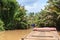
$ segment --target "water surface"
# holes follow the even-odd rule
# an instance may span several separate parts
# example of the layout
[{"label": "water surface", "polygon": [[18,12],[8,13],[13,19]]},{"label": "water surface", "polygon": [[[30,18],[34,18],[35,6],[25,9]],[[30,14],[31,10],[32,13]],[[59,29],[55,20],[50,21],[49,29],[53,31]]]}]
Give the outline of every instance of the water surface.
[{"label": "water surface", "polygon": [[[12,30],[0,32],[0,40],[21,40],[22,37],[29,34],[32,30],[33,29],[29,29],[27,30]],[[59,33],[60,35],[60,32],[58,32]]]},{"label": "water surface", "polygon": [[27,29],[29,30],[13,30],[0,32],[0,40],[21,40],[21,38],[25,35],[29,34],[31,31],[31,29]]}]

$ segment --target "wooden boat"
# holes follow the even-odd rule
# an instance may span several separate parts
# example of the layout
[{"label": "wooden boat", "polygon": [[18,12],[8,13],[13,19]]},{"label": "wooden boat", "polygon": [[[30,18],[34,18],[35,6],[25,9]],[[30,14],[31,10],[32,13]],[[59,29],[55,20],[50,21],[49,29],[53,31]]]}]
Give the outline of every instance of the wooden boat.
[{"label": "wooden boat", "polygon": [[57,34],[56,28],[34,28],[32,32],[26,36],[25,36],[20,40],[60,40],[59,37],[58,32]]}]

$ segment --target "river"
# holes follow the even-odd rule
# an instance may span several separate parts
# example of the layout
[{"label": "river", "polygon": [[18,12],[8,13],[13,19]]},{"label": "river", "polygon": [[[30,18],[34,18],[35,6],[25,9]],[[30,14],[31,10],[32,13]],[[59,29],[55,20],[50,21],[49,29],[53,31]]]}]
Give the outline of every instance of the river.
[{"label": "river", "polygon": [[[33,29],[30,29],[26,30],[12,30],[0,32],[0,40],[21,40],[21,38],[25,35],[29,34],[32,30]],[[59,31],[59,33],[60,33],[60,32]]]},{"label": "river", "polygon": [[30,29],[26,30],[12,30],[0,32],[0,40],[21,40],[21,38],[25,35],[26,35],[32,31],[33,30]]}]

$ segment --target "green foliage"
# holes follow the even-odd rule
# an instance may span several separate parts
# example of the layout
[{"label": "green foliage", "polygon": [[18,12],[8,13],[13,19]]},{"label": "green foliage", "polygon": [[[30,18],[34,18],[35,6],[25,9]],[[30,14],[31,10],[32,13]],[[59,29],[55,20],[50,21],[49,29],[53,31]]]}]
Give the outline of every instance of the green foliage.
[{"label": "green foliage", "polygon": [[37,14],[39,14],[38,18],[39,18],[37,22],[40,28],[40,26],[46,27],[44,26],[51,27],[56,27],[59,31],[60,29],[60,0],[48,0],[48,4],[49,3],[45,8],[43,11],[42,9],[40,13]]},{"label": "green foliage", "polygon": [[8,27],[8,25],[12,26],[11,22],[14,20],[14,15],[15,13],[18,9],[19,5],[17,4],[18,3],[10,0],[1,0],[0,4],[1,4],[0,8],[1,7],[0,19],[1,18],[5,25],[5,27],[4,25],[5,29],[9,29],[10,28],[11,29],[13,27]]},{"label": "green foliage", "polygon": [[23,6],[19,6],[19,4],[15,1],[17,0],[1,0],[0,3],[0,17],[1,19],[4,23],[4,28],[7,30],[18,29],[22,28],[23,29],[27,28],[27,20],[26,22],[27,18],[26,20],[24,16],[26,15],[26,11]]},{"label": "green foliage", "polygon": [[0,31],[3,31],[4,29],[4,25],[3,20],[2,22],[0,18]]},{"label": "green foliage", "polygon": [[25,16],[26,14],[26,9],[25,11],[24,7],[20,7],[20,8],[16,14],[15,13],[14,17],[16,24],[17,27],[15,28],[20,29],[26,29],[27,27],[27,20]]},{"label": "green foliage", "polygon": [[[56,24],[56,27],[59,31],[60,29],[60,16],[59,18],[60,12],[60,0],[53,0],[51,1],[49,0],[49,6],[51,6],[47,8],[51,9],[51,12],[54,12],[52,11],[57,12],[55,13],[59,15],[56,17],[54,17],[54,20]],[[57,21],[55,21],[56,18]]]},{"label": "green foliage", "polygon": [[[46,27],[55,27],[57,22],[57,17],[58,17],[58,14],[56,12],[48,12],[48,11],[44,11],[43,9],[42,12],[40,12],[40,18],[39,18],[40,21],[37,22],[39,23],[39,28],[40,26],[43,26],[43,27],[46,26]],[[42,12],[44,12],[42,13]]]},{"label": "green foliage", "polygon": [[19,6],[19,4],[15,1],[17,0],[0,0],[0,20],[1,18],[0,23],[0,30],[4,30],[5,27],[6,30],[19,29],[24,29],[29,28],[28,25],[29,24],[30,25],[34,23],[35,24],[40,27],[42,26],[42,27],[46,26],[49,27],[47,26],[51,27],[56,26],[59,30],[60,22],[60,0],[48,0],[48,4],[49,3],[45,8],[44,10],[40,10],[42,11],[35,14],[34,13],[30,13],[27,17],[26,15],[26,11],[24,7],[25,6]]},{"label": "green foliage", "polygon": [[27,18],[28,19],[27,23],[28,21],[28,25],[30,28],[32,24],[35,24],[36,26],[37,20],[37,16],[35,16],[34,12],[30,12]]}]

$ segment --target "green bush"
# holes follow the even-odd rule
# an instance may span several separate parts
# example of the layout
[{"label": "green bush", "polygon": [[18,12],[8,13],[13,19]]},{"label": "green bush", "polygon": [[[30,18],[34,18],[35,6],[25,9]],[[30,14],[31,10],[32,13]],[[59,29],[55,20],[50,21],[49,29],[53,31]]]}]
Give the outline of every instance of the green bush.
[{"label": "green bush", "polygon": [[3,31],[4,29],[4,25],[3,21],[0,20],[0,31]]},{"label": "green bush", "polygon": [[7,25],[5,28],[7,30],[12,30],[17,29],[15,27],[15,23],[11,22],[8,24]]},{"label": "green bush", "polygon": [[16,27],[16,29],[27,29],[27,23],[20,21],[22,22],[17,22]]}]

